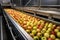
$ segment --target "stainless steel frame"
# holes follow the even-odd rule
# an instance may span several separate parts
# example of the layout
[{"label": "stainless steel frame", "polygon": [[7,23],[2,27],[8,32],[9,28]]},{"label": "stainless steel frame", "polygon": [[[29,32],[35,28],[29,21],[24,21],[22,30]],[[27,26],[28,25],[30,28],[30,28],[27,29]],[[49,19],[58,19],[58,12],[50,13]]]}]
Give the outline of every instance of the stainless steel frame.
[{"label": "stainless steel frame", "polygon": [[0,31],[1,35],[0,33],[1,37],[0,35],[1,39],[0,40],[3,40],[3,32],[2,21],[2,16],[0,16],[0,29],[1,33]]},{"label": "stainless steel frame", "polygon": [[12,36],[13,40],[16,40],[13,34],[11,27],[9,25],[6,15],[4,15],[5,19],[7,23],[7,25],[9,29]]},{"label": "stainless steel frame", "polygon": [[[44,10],[39,10],[39,8],[37,7],[13,7],[16,9],[28,12],[35,14],[44,15],[45,16],[52,17],[60,19],[60,12],[57,8],[56,11],[51,11],[49,10],[50,11],[46,10],[50,8],[47,8],[45,10],[43,9]],[[54,17],[55,16],[57,17]]]}]

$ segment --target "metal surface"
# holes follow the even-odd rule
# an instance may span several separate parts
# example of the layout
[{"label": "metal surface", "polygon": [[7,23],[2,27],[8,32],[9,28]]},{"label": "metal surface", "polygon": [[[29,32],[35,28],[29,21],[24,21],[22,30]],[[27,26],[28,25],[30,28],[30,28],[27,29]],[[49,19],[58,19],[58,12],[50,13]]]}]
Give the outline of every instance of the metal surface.
[{"label": "metal surface", "polygon": [[22,4],[21,5],[20,1],[23,2],[20,0],[11,0],[11,5],[16,7],[16,6],[20,7]]},{"label": "metal surface", "polygon": [[32,1],[30,0],[24,5],[26,6]]},{"label": "metal surface", "polygon": [[7,23],[7,25],[13,38],[13,40],[16,40],[13,34],[11,27],[10,27],[6,16],[4,14],[5,19]]},{"label": "metal surface", "polygon": [[36,6],[40,7],[43,6],[52,7],[56,7],[56,8],[60,7],[60,0],[32,0],[34,1],[28,0],[11,0],[12,2],[11,1],[12,6],[15,5],[18,7],[21,6]]},{"label": "metal surface", "polygon": [[33,38],[21,27],[16,21],[15,22],[11,16],[10,18],[10,15],[6,13],[6,17],[7,15],[8,17],[15,26],[17,29],[25,39],[26,40],[33,40]]},{"label": "metal surface", "polygon": [[[55,16],[57,16],[53,18],[57,18],[60,19],[59,16],[60,18],[60,11],[59,10],[55,8],[55,10],[56,11],[53,10],[54,8],[52,9],[53,8],[48,8],[39,10],[38,7],[23,7],[25,8],[21,7],[16,7],[14,8],[20,10],[28,12],[35,14],[33,13],[46,16],[50,17],[48,16],[52,15],[52,17]],[[51,10],[48,10],[49,9]]]},{"label": "metal surface", "polygon": [[57,5],[57,0],[41,0],[41,5]]},{"label": "metal surface", "polygon": [[0,22],[1,32],[0,36],[1,34],[1,39],[0,40],[3,40],[3,32],[2,21],[2,16],[0,16]]}]

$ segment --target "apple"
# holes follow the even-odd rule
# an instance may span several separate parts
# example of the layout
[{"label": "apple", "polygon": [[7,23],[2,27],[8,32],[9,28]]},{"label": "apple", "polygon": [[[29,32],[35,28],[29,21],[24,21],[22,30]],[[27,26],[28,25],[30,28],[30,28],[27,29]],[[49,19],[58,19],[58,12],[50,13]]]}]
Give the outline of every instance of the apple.
[{"label": "apple", "polygon": [[31,35],[29,36],[34,37],[34,34],[32,33],[29,34]]},{"label": "apple", "polygon": [[46,33],[50,33],[50,30],[47,30]]},{"label": "apple", "polygon": [[30,22],[27,22],[27,26],[31,25],[30,24]]},{"label": "apple", "polygon": [[44,20],[40,20],[41,23],[45,21]]},{"label": "apple", "polygon": [[47,29],[49,23],[47,21],[44,27],[45,28]]},{"label": "apple", "polygon": [[43,28],[41,32],[42,34],[46,32],[46,29]]},{"label": "apple", "polygon": [[34,40],[39,40],[38,36],[34,36]]},{"label": "apple", "polygon": [[53,29],[49,28],[48,27],[48,31],[51,31]]},{"label": "apple", "polygon": [[38,29],[37,28],[37,32],[40,32],[42,30]]},{"label": "apple", "polygon": [[56,38],[55,35],[51,34],[50,37],[50,38],[55,39]]},{"label": "apple", "polygon": [[59,29],[54,29],[55,32],[59,32]]},{"label": "apple", "polygon": [[22,23],[26,24],[28,22],[25,21]]},{"label": "apple", "polygon": [[52,30],[51,34],[55,35],[57,34],[53,31]]},{"label": "apple", "polygon": [[51,28],[53,27],[53,24],[51,23],[49,23],[48,27]]},{"label": "apple", "polygon": [[60,40],[60,39],[56,38],[55,40]]},{"label": "apple", "polygon": [[52,38],[48,38],[48,40],[54,40]]},{"label": "apple", "polygon": [[37,26],[34,26],[33,29],[36,30],[37,28]]},{"label": "apple", "polygon": [[38,29],[40,26],[40,24],[38,24],[37,27]]},{"label": "apple", "polygon": [[39,29],[41,30],[43,27],[40,26]]},{"label": "apple", "polygon": [[39,40],[42,40],[40,39],[44,36],[41,35],[37,37],[39,37]]},{"label": "apple", "polygon": [[38,26],[41,22],[42,21],[38,21],[37,25],[38,23]]},{"label": "apple", "polygon": [[36,26],[37,24],[37,22],[33,22],[35,23],[32,25]]},{"label": "apple", "polygon": [[37,34],[38,37],[42,35],[41,34],[39,31]]},{"label": "apple", "polygon": [[24,25],[24,24],[20,24],[22,28]]},{"label": "apple", "polygon": [[60,39],[60,32],[57,32],[57,37],[59,37]]},{"label": "apple", "polygon": [[24,25],[23,28],[26,29],[27,29],[27,25]]},{"label": "apple", "polygon": [[28,26],[28,29],[31,30],[33,28],[30,26]]},{"label": "apple", "polygon": [[57,26],[54,24],[52,28],[53,29]]},{"label": "apple", "polygon": [[44,36],[48,38],[49,38],[49,33],[44,33]]},{"label": "apple", "polygon": [[42,23],[41,21],[40,27],[42,27],[43,29],[44,25],[44,20]]},{"label": "apple", "polygon": [[36,30],[32,30],[32,33],[35,34],[36,34],[37,31]]},{"label": "apple", "polygon": [[46,31],[46,29],[44,28],[41,30]]},{"label": "apple", "polygon": [[30,23],[31,26],[33,26],[33,23]]},{"label": "apple", "polygon": [[41,37],[41,40],[47,40],[47,38],[45,37]]},{"label": "apple", "polygon": [[60,30],[60,26],[59,26],[56,28]]},{"label": "apple", "polygon": [[26,30],[27,33],[30,33],[30,30]]}]

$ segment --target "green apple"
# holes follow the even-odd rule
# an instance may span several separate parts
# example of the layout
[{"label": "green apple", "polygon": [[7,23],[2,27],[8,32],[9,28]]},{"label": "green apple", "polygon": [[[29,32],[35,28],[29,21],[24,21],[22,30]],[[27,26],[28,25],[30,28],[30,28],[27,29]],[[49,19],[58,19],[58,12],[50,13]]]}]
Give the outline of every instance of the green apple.
[{"label": "green apple", "polygon": [[57,32],[57,37],[59,37],[60,39],[60,32]]},{"label": "green apple", "polygon": [[34,36],[34,40],[39,40],[38,36]]},{"label": "green apple", "polygon": [[53,24],[51,23],[49,23],[48,27],[51,28],[53,27]]},{"label": "green apple", "polygon": [[31,26],[33,26],[33,23],[30,23]]},{"label": "green apple", "polygon": [[33,29],[36,30],[37,28],[37,26],[34,26]]},{"label": "green apple", "polygon": [[59,32],[59,29],[54,29],[55,32]]},{"label": "green apple", "polygon": [[41,30],[46,31],[46,29],[44,28]]},{"label": "green apple", "polygon": [[51,31],[53,29],[49,28],[48,27],[48,31]]},{"label": "green apple", "polygon": [[50,33],[50,30],[47,30],[46,33]]},{"label": "green apple", "polygon": [[49,38],[49,33],[45,33],[44,36],[48,38]]},{"label": "green apple", "polygon": [[32,33],[35,34],[36,34],[37,31],[36,30],[32,30]]},{"label": "green apple", "polygon": [[41,37],[41,40],[47,40],[47,38],[45,37]]},{"label": "green apple", "polygon": [[60,39],[56,38],[55,40],[60,40]]},{"label": "green apple", "polygon": [[42,36],[41,34],[40,36],[38,36],[40,40]]},{"label": "green apple", "polygon": [[44,25],[44,21],[42,20],[40,20],[41,22],[40,26],[43,27]]},{"label": "green apple", "polygon": [[51,29],[52,28],[48,28],[46,32],[49,33],[50,33]]},{"label": "green apple", "polygon": [[41,32],[41,33],[45,33],[46,31],[47,30],[43,28]]},{"label": "green apple", "polygon": [[51,34],[50,37],[50,38],[55,39],[56,38],[55,35]]},{"label": "green apple", "polygon": [[44,20],[40,20],[41,23],[45,21]]},{"label": "green apple", "polygon": [[32,33],[29,34],[31,35],[29,36],[34,37],[34,34]]},{"label": "green apple", "polygon": [[30,24],[30,22],[27,22],[27,26],[31,25]]},{"label": "green apple", "polygon": [[47,27],[49,23],[47,21],[44,27],[44,28],[48,28]]},{"label": "green apple", "polygon": [[36,22],[32,25],[36,26],[37,24],[37,22]]}]

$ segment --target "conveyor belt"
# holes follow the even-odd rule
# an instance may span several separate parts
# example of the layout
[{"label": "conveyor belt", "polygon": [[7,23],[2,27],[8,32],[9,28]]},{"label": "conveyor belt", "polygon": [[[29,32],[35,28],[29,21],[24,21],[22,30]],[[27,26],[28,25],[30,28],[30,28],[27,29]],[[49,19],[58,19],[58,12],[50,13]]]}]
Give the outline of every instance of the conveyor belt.
[{"label": "conveyor belt", "polygon": [[11,21],[14,26],[15,24],[15,28],[19,31],[20,35],[22,35],[25,40],[33,40],[33,38],[21,27],[17,22],[12,19],[14,18],[9,17],[11,16],[6,13],[3,14],[6,16],[7,16],[7,18]]},{"label": "conveyor belt", "polygon": [[[7,14],[6,16],[4,12],[4,16],[6,20],[7,19],[9,25],[8,26],[9,30],[11,27],[10,33],[12,30],[12,33],[11,33],[13,37],[14,38],[15,36],[16,39],[17,40],[28,40],[24,38],[23,35],[24,34],[22,34],[18,31],[16,27],[18,26],[15,27],[15,26],[7,16]],[[29,36],[28,35],[28,37],[29,37]],[[10,38],[10,40],[11,40],[11,39]],[[14,40],[15,40],[15,39],[14,39]]]}]

